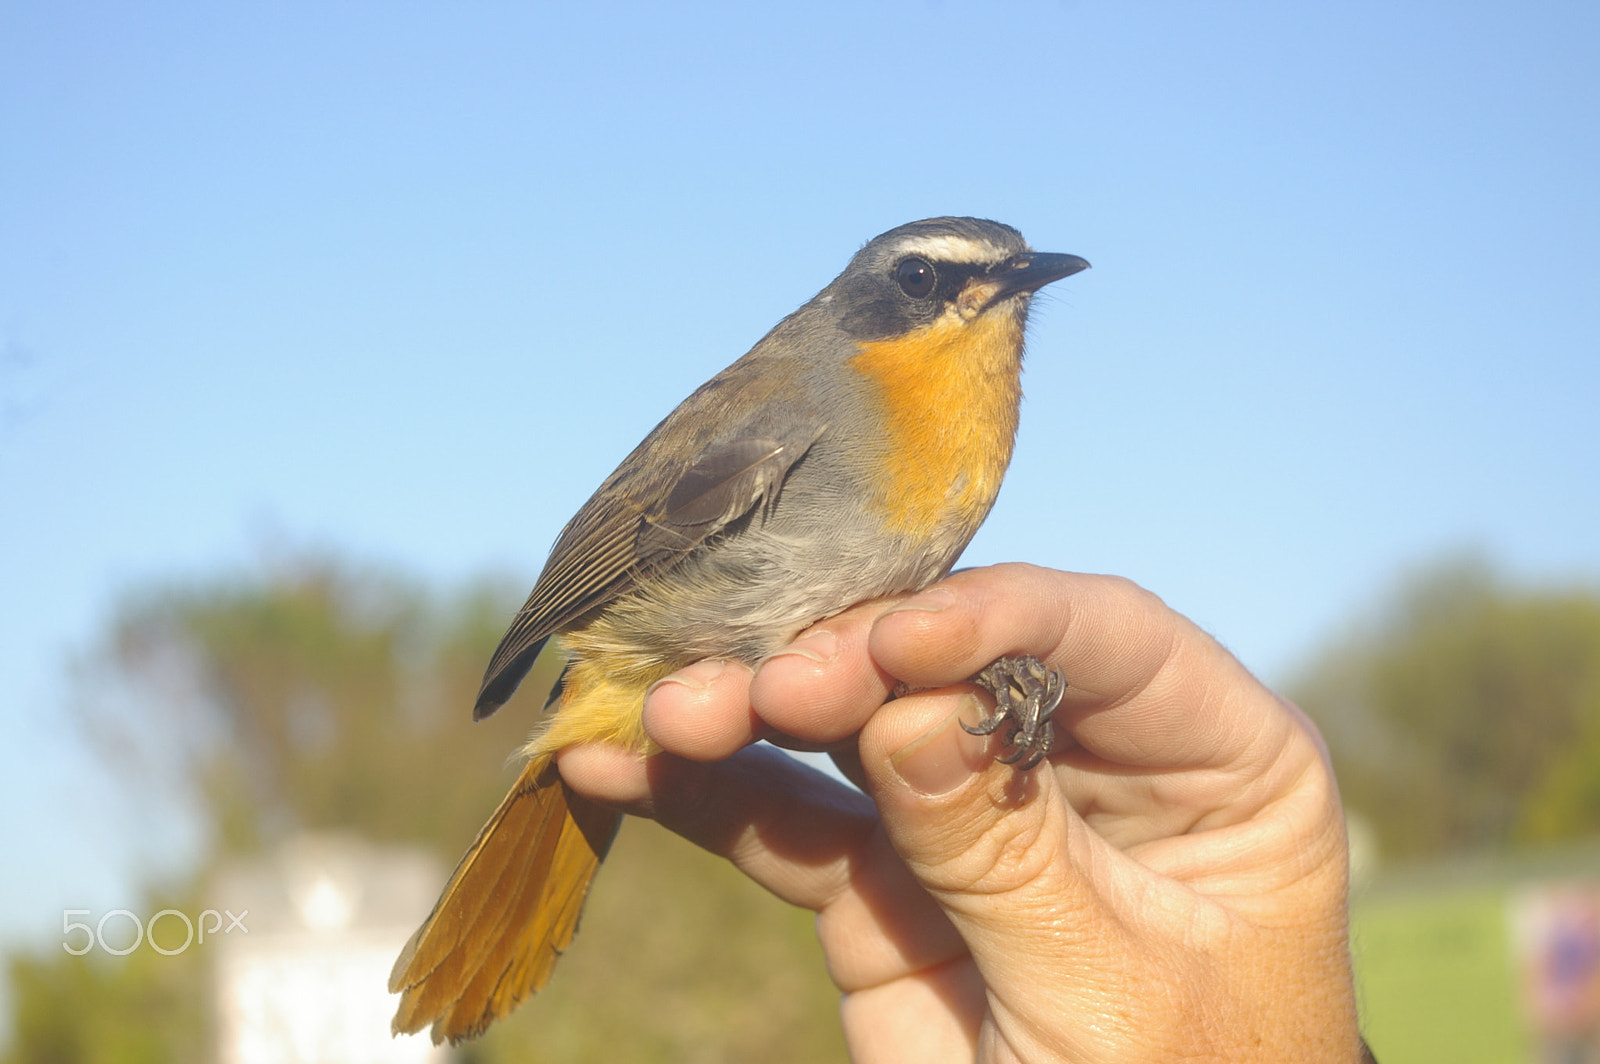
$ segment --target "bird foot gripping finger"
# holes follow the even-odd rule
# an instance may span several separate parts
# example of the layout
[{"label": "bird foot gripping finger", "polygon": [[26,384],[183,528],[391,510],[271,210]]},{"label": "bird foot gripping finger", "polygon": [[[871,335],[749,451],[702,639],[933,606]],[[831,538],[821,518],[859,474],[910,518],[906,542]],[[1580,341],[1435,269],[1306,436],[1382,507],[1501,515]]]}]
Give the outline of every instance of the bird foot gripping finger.
[{"label": "bird foot gripping finger", "polygon": [[1046,666],[1033,656],[1013,656],[999,658],[969,680],[988,691],[995,698],[995,710],[976,725],[961,725],[972,735],[990,735],[1009,720],[1011,726],[1005,737],[1012,753],[996,758],[1003,763],[1012,764],[1025,771],[1035,766],[1049,751],[1053,738],[1051,716],[1061,701],[1067,685],[1061,671]]}]

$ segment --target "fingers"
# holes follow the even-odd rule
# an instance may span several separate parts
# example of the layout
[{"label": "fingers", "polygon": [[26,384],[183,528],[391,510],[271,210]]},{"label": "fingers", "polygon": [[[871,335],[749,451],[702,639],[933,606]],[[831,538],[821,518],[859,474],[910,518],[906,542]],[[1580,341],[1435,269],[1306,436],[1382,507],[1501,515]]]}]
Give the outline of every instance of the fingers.
[{"label": "fingers", "polygon": [[[1058,1017],[1086,1016],[1130,974],[1117,968],[1128,949],[1122,914],[1109,911],[1089,870],[1117,863],[1121,858],[1092,836],[1060,799],[1053,774],[1047,771],[1019,772],[994,760],[1001,740],[969,734],[960,724],[974,722],[983,710],[973,694],[948,691],[913,695],[889,703],[865,726],[860,739],[861,761],[887,837],[921,887],[940,905],[965,943],[989,993],[991,1011],[1009,1041]],[[1171,909],[1180,899],[1164,898],[1157,903]],[[1021,1022],[1009,1030],[1007,1017]]]},{"label": "fingers", "polygon": [[[1074,769],[1060,779],[1067,801],[1108,838],[1124,847],[1246,817],[1275,796],[1320,753],[1308,728],[1209,637],[1150,594],[1121,579],[1050,571],[1023,564],[962,572],[909,599],[865,604],[822,622],[765,661],[753,676],[743,665],[704,661],[657,685],[646,701],[645,728],[665,750],[696,760],[720,759],[757,738],[784,735],[822,746],[847,742],[886,700],[898,681],[919,689],[960,682],[1000,655],[1030,653],[1060,669],[1069,684],[1054,719],[1059,750],[1051,762]],[[835,749],[836,758],[849,765],[851,751]],[[858,784],[864,779],[852,764],[848,774]]]},{"label": "fingers", "polygon": [[[1010,565],[961,573],[905,601],[871,603],[822,622],[755,669],[704,662],[657,686],[646,703],[646,730],[667,750],[694,759],[718,758],[759,736],[783,733],[820,746],[860,737],[836,753],[875,804],[768,751],[744,750],[719,765],[661,757],[615,761],[581,748],[562,754],[562,772],[574,786],[642,811],[733,861],[774,893],[819,911],[818,929],[835,979],[848,994],[844,1016],[854,1052],[882,1031],[894,1045],[917,1034],[958,1053],[1029,1058],[1035,1050],[1098,1060],[1109,1047],[1147,1046],[1140,1059],[1169,1059],[1220,1002],[1239,1002],[1243,1022],[1258,1016],[1255,987],[1276,1003],[1293,1000],[1287,1038],[1313,1013],[1353,1030],[1343,932],[1343,839],[1336,795],[1313,729],[1206,634],[1127,581]],[[961,727],[982,719],[988,697],[961,683],[999,656],[1030,653],[1062,671],[1069,686],[1053,720],[1064,747],[1030,773],[995,763],[1004,735],[974,736]],[[944,1007],[939,1023],[920,1027],[902,1003],[937,999]],[[1327,960],[1316,972],[1295,968],[1308,956]],[[900,681],[917,693],[889,699]]]},{"label": "fingers", "polygon": [[[1296,794],[1296,815],[1334,823],[1339,815],[1324,752],[1308,722],[1270,692],[1210,637],[1154,596],[1123,579],[1051,571],[1024,565],[1004,565],[956,574],[930,590],[899,603],[877,619],[869,641],[870,654],[885,670],[914,685],[947,683],[1003,654],[1030,653],[1061,669],[1069,686],[1052,721],[1064,751],[1051,756],[1060,793],[1098,835],[1124,851],[1142,847],[1140,859],[1176,878],[1197,874],[1189,861],[1196,851],[1180,841],[1201,831],[1243,823],[1274,804],[1287,815],[1286,795]],[[1289,877],[1330,854],[1324,846],[1311,850],[1286,844],[1278,870]]]},{"label": "fingers", "polygon": [[[1060,749],[1051,762],[1073,769],[1059,780],[1066,797],[1104,836],[1125,847],[1243,819],[1277,798],[1322,753],[1309,726],[1267,691],[1215,641],[1147,592],[1121,579],[1049,571],[1022,564],[962,572],[907,600],[868,603],[822,622],[764,662],[753,676],[743,665],[704,661],[657,685],[647,698],[645,724],[652,737],[670,752],[698,760],[720,759],[759,737],[790,736],[821,747],[848,741],[885,701],[898,680],[919,689],[959,682],[1001,655],[1030,653],[1061,669],[1069,685],[1053,720]],[[856,783],[863,781],[848,749],[834,749]]]},{"label": "fingers", "polygon": [[1354,1060],[1355,1015],[1344,923],[1342,878],[1307,879],[1299,891],[1240,890],[1231,865],[1249,856],[1274,866],[1278,859],[1237,830],[1203,832],[1188,844],[1211,849],[1210,874],[1201,885],[1169,879],[1107,843],[1061,799],[1058,775],[1042,769],[1023,773],[992,761],[994,738],[971,736],[960,725],[977,706],[971,694],[948,691],[913,695],[889,703],[864,727],[858,748],[885,834],[923,889],[940,905],[968,948],[972,970],[980,979],[987,1011],[977,1031],[978,1060]]},{"label": "fingers", "polygon": [[694,760],[709,761],[723,759],[760,738],[764,728],[749,708],[748,692],[753,672],[741,663],[715,659],[695,663],[656,683],[646,695],[644,706],[644,723],[647,733],[666,750]]},{"label": "fingers", "polygon": [[873,623],[893,603],[879,599],[853,608],[814,625],[787,647],[768,657],[761,665],[750,688],[751,707],[760,718],[779,732],[814,742],[833,743],[854,735],[894,688],[896,680],[881,668],[868,653]]},{"label": "fingers", "polygon": [[797,745],[828,749],[851,738],[888,695],[895,681],[874,664],[867,651],[873,621],[891,604],[885,600],[861,605],[820,623],[765,660],[755,672],[736,662],[702,661],[657,683],[645,697],[644,724],[652,739],[672,753],[697,760],[718,760],[760,738],[800,740]]},{"label": "fingers", "polygon": [[692,842],[731,860],[760,884],[794,904],[819,910],[848,886],[850,858],[876,828],[876,818],[866,797],[770,748],[753,746],[722,762],[708,764],[667,756],[640,757],[616,746],[589,744],[564,750],[559,756],[560,774],[569,785],[589,797],[654,820]]},{"label": "fingers", "polygon": [[[869,653],[882,669],[914,686],[951,685],[1000,655],[1032,654],[1063,670],[1070,687],[1055,720],[1076,744],[1033,772],[1019,772],[992,760],[1002,739],[965,732],[984,710],[970,689],[938,687],[886,703],[862,728],[857,752],[885,834],[916,880],[942,908],[965,943],[988,992],[990,1015],[981,1039],[1004,1044],[1011,1058],[1049,1047],[1071,1059],[1096,1059],[1096,1046],[1148,1047],[1137,1059],[1172,1059],[1173,1038],[1194,1038],[1197,1020],[1222,1003],[1247,1016],[1259,1003],[1262,982],[1296,987],[1298,1014],[1276,1034],[1295,1038],[1307,1015],[1326,1016],[1330,1045],[1354,1030],[1343,938],[1344,859],[1336,796],[1312,730],[1210,638],[1154,598],[1123,581],[1004,565],[957,575],[879,616],[869,639]],[[1247,1059],[1289,1059],[1279,1049]],[[1246,1059],[1228,1049],[1218,1059]]]},{"label": "fingers", "polygon": [[701,662],[656,685],[646,700],[645,728],[666,750],[701,761],[720,758],[756,739],[781,734],[823,748],[852,737],[901,681],[914,689],[960,683],[1003,654],[1029,653],[1060,668],[1069,683],[1055,720],[1088,753],[1116,764],[1149,768],[1227,764],[1255,751],[1263,757],[1283,740],[1288,715],[1224,649],[1149,593],[1121,579],[1055,572],[1024,565],[1006,565],[962,572],[909,599],[868,603],[821,622],[763,662],[753,675],[739,663]]},{"label": "fingers", "polygon": [[664,754],[643,758],[619,747],[593,744],[565,749],[558,757],[562,778],[581,794],[648,818],[733,863],[759,884],[788,902],[819,912],[818,929],[834,980],[845,991],[874,986],[964,955],[963,945],[946,918],[887,846],[870,799],[768,747],[750,747],[719,763],[700,763]]},{"label": "fingers", "polygon": [[846,996],[840,1010],[852,1061],[862,1064],[901,1064],[905,1062],[975,1061],[978,1036],[986,1000],[985,988],[972,964],[962,961],[937,966],[892,982],[874,985]]},{"label": "fingers", "polygon": [[1089,753],[1117,764],[1144,768],[1213,765],[1238,759],[1272,718],[1283,719],[1281,707],[1222,647],[1151,594],[1119,578],[1071,574],[1014,564],[958,573],[925,592],[898,603],[877,619],[868,644],[871,656],[886,671],[916,688],[956,683],[1003,655],[1031,654],[1061,669],[1069,686],[1054,719]]}]

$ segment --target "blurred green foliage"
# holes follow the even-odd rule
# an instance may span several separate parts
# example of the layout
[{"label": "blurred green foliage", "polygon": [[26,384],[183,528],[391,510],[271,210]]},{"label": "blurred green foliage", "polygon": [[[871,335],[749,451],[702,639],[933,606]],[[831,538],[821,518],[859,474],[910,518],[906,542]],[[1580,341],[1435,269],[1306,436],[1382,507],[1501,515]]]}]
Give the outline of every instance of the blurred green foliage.
[{"label": "blurred green foliage", "polygon": [[[215,1058],[207,1012],[207,971],[195,951],[168,958],[146,947],[119,958],[100,953],[72,957],[61,951],[41,956],[16,955],[8,958],[7,969],[12,995],[12,1043],[1,1059],[8,1064],[200,1064]],[[158,911],[165,906],[156,905],[144,911]]]},{"label": "blurred green foliage", "polygon": [[[265,571],[147,589],[126,599],[85,676],[84,724],[131,791],[162,785],[183,793],[209,829],[210,851],[192,886],[227,858],[255,854],[302,830],[354,831],[374,841],[423,845],[452,867],[516,775],[512,756],[531,728],[530,710],[555,677],[532,675],[527,696],[477,726],[469,714],[482,669],[517,604],[503,593],[523,588],[516,578],[435,595],[394,574],[356,567],[336,558],[300,555],[267,566]],[[812,1061],[844,1058],[835,991],[826,976],[809,914],[789,909],[721,861],[646,823],[625,828],[594,888],[582,933],[546,992],[457,1056],[470,1061]],[[124,958],[53,953],[10,958],[14,1034],[5,1061],[74,1064],[207,1060],[215,1054],[206,1016],[209,974],[199,951],[166,958],[144,946]]]},{"label": "blurred green foliage", "polygon": [[1385,857],[1415,857],[1467,851],[1501,851],[1520,845],[1581,838],[1600,833],[1600,591],[1580,588],[1532,589],[1511,586],[1479,560],[1457,560],[1425,572],[1403,588],[1391,607],[1321,659],[1290,694],[1319,724],[1330,747],[1345,803],[1371,821]]}]

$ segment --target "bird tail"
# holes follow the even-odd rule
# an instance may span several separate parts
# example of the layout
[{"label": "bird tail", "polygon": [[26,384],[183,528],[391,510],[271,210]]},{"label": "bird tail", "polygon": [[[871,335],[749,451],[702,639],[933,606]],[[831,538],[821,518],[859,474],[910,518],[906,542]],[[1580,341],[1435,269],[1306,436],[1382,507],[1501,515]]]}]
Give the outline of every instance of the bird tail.
[{"label": "bird tail", "polygon": [[572,792],[559,778],[552,756],[546,752],[532,759],[460,862],[429,917],[407,943],[390,973],[389,990],[402,996],[391,1026],[394,1033],[415,1033],[431,1023],[434,1043],[472,1038],[546,984],[557,959],[573,939],[589,885],[617,830],[621,816]]}]

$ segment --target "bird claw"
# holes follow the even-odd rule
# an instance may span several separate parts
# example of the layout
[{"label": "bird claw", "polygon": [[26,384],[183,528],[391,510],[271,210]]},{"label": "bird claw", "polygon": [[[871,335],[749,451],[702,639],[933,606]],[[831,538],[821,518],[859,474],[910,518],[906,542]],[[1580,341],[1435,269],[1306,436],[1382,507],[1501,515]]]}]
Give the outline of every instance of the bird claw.
[{"label": "bird claw", "polygon": [[961,724],[969,734],[992,735],[1003,723],[1011,722],[1005,739],[1013,752],[996,758],[1002,763],[1014,765],[1024,772],[1031,769],[1048,754],[1054,738],[1050,718],[1062,699],[1067,685],[1061,672],[1030,656],[1012,656],[999,658],[968,681],[986,689],[995,699],[995,709],[975,725]]}]

